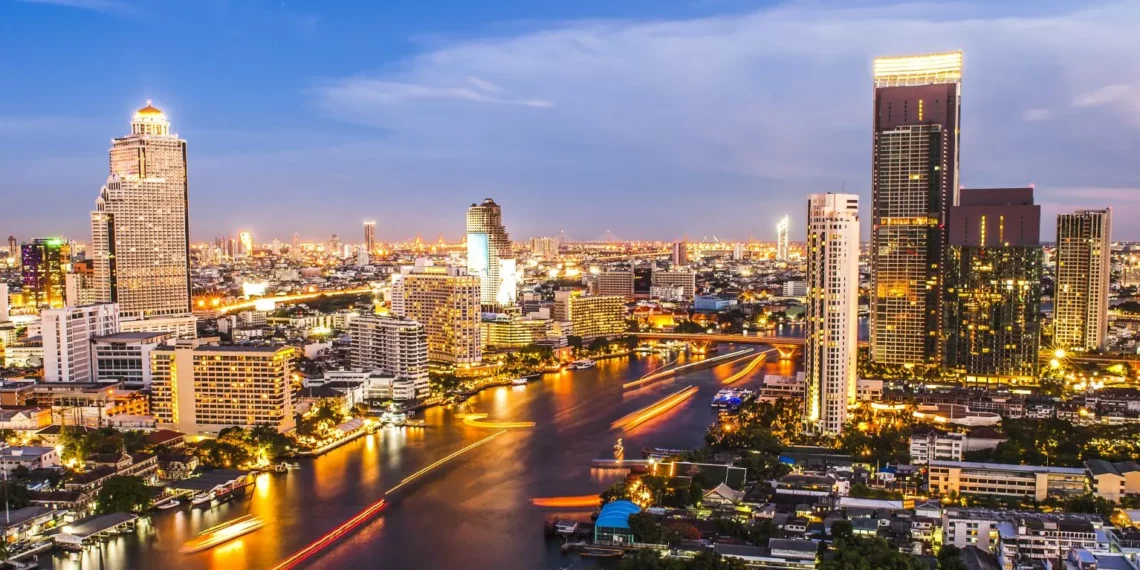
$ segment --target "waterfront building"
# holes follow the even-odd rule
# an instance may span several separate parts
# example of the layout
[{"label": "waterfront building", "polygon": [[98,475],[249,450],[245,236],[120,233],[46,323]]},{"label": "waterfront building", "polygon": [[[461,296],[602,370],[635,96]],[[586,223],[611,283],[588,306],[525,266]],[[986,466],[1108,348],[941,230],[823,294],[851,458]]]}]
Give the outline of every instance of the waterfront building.
[{"label": "waterfront building", "polygon": [[364,251],[369,255],[376,253],[376,241],[375,239],[376,221],[366,221],[363,223],[364,233]]},{"label": "waterfront building", "polygon": [[482,280],[476,276],[466,274],[461,268],[434,267],[429,259],[418,259],[414,267],[404,268],[400,274],[393,276],[392,291],[392,315],[410,318],[425,327],[428,347],[428,358],[433,361],[462,365],[478,364],[482,359],[479,325],[481,316],[480,305]]},{"label": "waterfront building", "polygon": [[634,297],[634,274],[632,269],[620,270],[604,271],[592,276],[595,286],[592,292],[599,295],[614,296],[621,296],[627,300],[631,301]]},{"label": "waterfront building", "polygon": [[149,388],[152,382],[151,364],[151,353],[158,347],[172,338],[172,332],[121,332],[94,337],[91,342],[94,367],[91,380],[100,383],[122,383],[130,387]]},{"label": "waterfront building", "polygon": [[777,224],[776,228],[777,232],[777,246],[776,259],[779,261],[788,261],[788,237],[790,226],[790,218],[786,214]]},{"label": "waterfront building", "polygon": [[190,435],[215,434],[228,427],[239,426],[247,429],[266,424],[282,433],[295,427],[292,381],[294,349],[286,346],[224,346],[205,344],[197,340],[179,340],[173,345],[163,345],[151,353],[152,381],[152,410],[160,427],[177,430]]},{"label": "waterfront building", "polygon": [[467,265],[468,273],[480,279],[480,301],[482,305],[494,305],[498,302],[502,280],[500,276],[501,260],[511,259],[511,244],[510,239],[502,223],[501,207],[488,197],[480,204],[472,204],[467,212],[466,219],[467,241]]},{"label": "waterfront building", "polygon": [[671,251],[671,262],[673,267],[679,267],[687,265],[688,260],[687,249],[687,244],[682,241],[677,241],[672,244]]},{"label": "waterfront building", "polygon": [[409,391],[420,397],[426,397],[429,391],[428,370],[428,343],[425,328],[416,321],[403,317],[364,314],[353,318],[349,323],[349,334],[351,341],[350,364],[353,369],[364,371],[377,371],[384,375],[393,377],[399,385],[393,389],[402,393]]},{"label": "waterfront building", "polygon": [[555,292],[554,320],[571,322],[572,334],[588,341],[593,338],[614,336],[625,332],[624,306],[626,301],[624,297],[613,295],[583,295],[581,291],[561,290]]},{"label": "waterfront building", "polygon": [[481,323],[481,337],[486,347],[498,349],[515,349],[535,344],[541,344],[556,348],[567,346],[567,338],[571,325],[567,323],[559,322],[549,318],[549,309],[544,309],[537,314],[522,316],[511,314],[501,314],[485,315]]},{"label": "waterfront building", "polygon": [[1054,330],[1053,343],[1058,349],[1095,350],[1103,347],[1107,339],[1111,241],[1111,209],[1085,210],[1058,215],[1053,326]]},{"label": "waterfront building", "polygon": [[652,287],[680,287],[683,291],[681,300],[690,302],[694,299],[696,291],[696,272],[685,270],[674,270],[670,271],[658,270],[654,270],[652,275],[651,296],[652,298]]},{"label": "waterfront building", "polygon": [[945,495],[952,493],[963,495],[992,495],[1018,497],[1028,497],[1041,502],[1048,497],[1061,497],[1084,494],[1088,487],[1085,470],[1081,468],[1003,464],[937,460],[929,460],[928,485],[930,492]]},{"label": "waterfront building", "polygon": [[65,276],[71,269],[71,248],[69,242],[62,238],[36,238],[30,243],[23,244],[21,250],[22,278],[22,290],[26,305],[36,308],[62,308],[66,303]]},{"label": "waterfront building", "polygon": [[92,355],[92,339],[99,336],[109,335],[119,332],[119,316],[118,307],[113,303],[45,310],[41,314],[41,333],[43,345],[44,382],[90,382],[94,374],[94,365]]},{"label": "waterfront building", "polygon": [[1007,188],[1003,189],[961,189],[959,205],[951,207],[949,218],[949,249],[946,258],[945,281],[943,366],[964,374],[972,382],[1016,383],[1034,380],[1038,374],[1040,335],[1039,319],[1042,271],[1042,250],[1039,243],[1040,223],[1040,206],[1033,204],[1033,188]]},{"label": "waterfront building", "polygon": [[859,286],[859,223],[857,195],[828,193],[810,195],[808,203],[807,259],[805,313],[805,367],[806,393],[804,419],[815,433],[835,436],[841,433],[847,418],[848,406],[856,401],[858,292]]},{"label": "waterfront building", "polygon": [[946,224],[949,208],[957,203],[959,120],[962,52],[876,58],[874,64],[874,133],[872,166],[871,275],[871,353],[873,361],[890,364],[937,364],[941,362],[944,251],[947,244]]},{"label": "waterfront building", "polygon": [[188,200],[186,157],[186,142],[170,132],[170,125],[162,111],[149,104],[135,113],[131,123],[131,134],[113,140],[110,152],[110,175],[100,191],[95,210],[91,213],[95,298],[98,302],[117,302],[123,317],[155,317],[188,315],[190,311]]}]

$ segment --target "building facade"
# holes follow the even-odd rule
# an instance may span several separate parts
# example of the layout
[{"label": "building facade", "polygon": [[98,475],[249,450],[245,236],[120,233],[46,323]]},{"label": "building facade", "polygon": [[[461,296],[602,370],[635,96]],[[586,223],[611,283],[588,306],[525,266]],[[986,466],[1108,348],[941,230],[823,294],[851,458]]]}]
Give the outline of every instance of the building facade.
[{"label": "building facade", "polygon": [[128,386],[146,388],[152,384],[151,365],[151,353],[159,346],[173,337],[170,332],[120,332],[115,334],[93,337],[92,342],[92,352],[94,363],[92,381],[102,383],[123,383]]},{"label": "building facade", "polygon": [[673,267],[681,267],[688,264],[687,243],[682,241],[677,241],[672,244],[671,249],[671,263]]},{"label": "building facade", "polygon": [[584,295],[579,291],[560,290],[555,292],[554,320],[569,321],[571,325],[571,333],[585,340],[601,337],[608,337],[623,333],[627,329],[624,317],[624,307],[626,299],[620,296]]},{"label": "building facade", "polygon": [[511,259],[511,244],[510,239],[502,223],[501,207],[490,198],[486,198],[481,204],[472,204],[467,212],[466,218],[467,240],[467,261],[468,273],[480,279],[480,302],[484,305],[493,305],[497,304],[502,283],[500,275],[501,261]]},{"label": "building facade", "polygon": [[879,58],[874,61],[874,134],[872,163],[871,286],[871,348],[874,361],[891,364],[939,364],[941,359],[943,260],[947,239],[945,227],[949,207],[957,203],[958,177],[959,100],[962,65],[962,52]]},{"label": "building facade", "polygon": [[593,293],[600,295],[615,296],[621,296],[628,300],[632,300],[634,295],[634,274],[632,269],[622,270],[604,271],[592,276],[594,280],[595,286]]},{"label": "building facade", "polygon": [[1088,488],[1085,469],[1075,468],[952,461],[930,460],[928,471],[928,486],[931,493],[945,495],[950,493],[1020,497],[1030,497],[1037,501],[1042,501],[1051,496],[1060,497],[1084,494]]},{"label": "building facade", "polygon": [[37,308],[62,308],[66,303],[66,275],[71,269],[71,248],[69,242],[62,238],[38,238],[21,246],[21,262],[23,291],[25,304]]},{"label": "building facade", "polygon": [[1093,350],[1103,347],[1107,336],[1111,241],[1111,209],[1087,210],[1057,215],[1057,235],[1053,331],[1053,344],[1060,349]]},{"label": "building facade", "polygon": [[370,255],[376,253],[376,241],[375,237],[376,221],[365,221],[363,225],[364,231],[364,251]]},{"label": "building facade", "polygon": [[790,218],[786,214],[777,224],[776,228],[777,234],[777,244],[776,259],[779,261],[788,261],[788,236],[790,228]]},{"label": "building facade", "polygon": [[393,277],[392,292],[392,315],[411,319],[423,325],[426,332],[429,360],[458,365],[477,365],[482,359],[480,332],[481,278],[464,273],[461,269],[432,266],[429,260],[421,259],[411,268]]},{"label": "building facade", "polygon": [[113,140],[110,152],[110,175],[101,190],[91,217],[95,296],[97,301],[118,303],[123,317],[142,317],[184,315],[190,314],[188,193],[186,159],[186,141],[171,133],[169,122],[161,111],[148,104],[133,116],[130,135]]},{"label": "building facade", "polygon": [[94,375],[94,363],[92,345],[93,338],[119,332],[119,316],[117,306],[109,303],[47,310],[42,313],[42,334],[44,354],[44,381],[49,382],[91,382]]},{"label": "building facade", "polygon": [[428,374],[428,345],[426,332],[421,324],[408,318],[365,314],[350,320],[349,333],[351,340],[350,363],[353,368],[364,371],[377,371],[395,378],[398,383],[407,384],[417,396],[426,397],[429,389]]},{"label": "building facade", "polygon": [[290,347],[258,346],[224,346],[201,344],[195,340],[182,340],[171,346],[163,346],[151,353],[152,382],[152,410],[160,426],[193,435],[212,434],[231,426],[249,428],[267,424],[282,433],[295,427],[292,381],[294,350]]},{"label": "building facade", "polygon": [[683,289],[682,300],[692,302],[695,297],[696,289],[696,273],[691,271],[683,270],[674,270],[670,271],[654,270],[652,277],[652,286],[659,287],[679,287]]},{"label": "building facade", "polygon": [[1042,249],[1039,244],[1041,207],[1033,204],[1033,188],[1008,188],[1004,189],[962,189],[958,206],[952,207],[949,219],[949,249],[945,264],[944,337],[943,365],[947,368],[965,374],[970,381],[1016,383],[1035,380],[1039,368]]},{"label": "building facade", "polygon": [[807,258],[805,312],[805,420],[816,433],[838,436],[847,420],[848,406],[856,400],[858,291],[859,287],[859,223],[857,194],[812,194],[808,201]]}]

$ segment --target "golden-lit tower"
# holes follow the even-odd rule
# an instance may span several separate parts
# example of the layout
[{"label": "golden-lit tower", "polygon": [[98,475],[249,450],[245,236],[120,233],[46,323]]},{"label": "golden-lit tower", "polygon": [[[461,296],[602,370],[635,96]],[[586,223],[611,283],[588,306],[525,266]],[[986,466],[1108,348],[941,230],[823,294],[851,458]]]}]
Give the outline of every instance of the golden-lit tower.
[{"label": "golden-lit tower", "polygon": [[790,226],[790,218],[786,214],[777,224],[777,250],[776,259],[780,261],[788,261],[788,237]]},{"label": "golden-lit tower", "polygon": [[170,125],[164,113],[149,103],[133,115],[130,135],[114,139],[110,151],[110,174],[97,199],[96,208],[91,214],[95,298],[98,302],[118,302],[123,318],[189,315],[190,309],[188,214],[188,192],[186,162],[186,142],[170,132]]}]

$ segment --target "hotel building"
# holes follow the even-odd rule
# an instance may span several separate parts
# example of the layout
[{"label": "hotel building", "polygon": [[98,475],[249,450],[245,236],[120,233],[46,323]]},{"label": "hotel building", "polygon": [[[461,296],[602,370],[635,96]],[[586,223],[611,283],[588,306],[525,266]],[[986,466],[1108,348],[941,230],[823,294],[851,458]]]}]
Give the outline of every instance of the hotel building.
[{"label": "hotel building", "polygon": [[351,339],[350,362],[352,368],[363,371],[377,371],[387,376],[392,376],[399,385],[393,388],[403,393],[410,389],[419,397],[427,396],[429,390],[428,371],[428,343],[424,327],[419,323],[408,318],[365,314],[352,319],[349,324],[349,334]]},{"label": "hotel building", "polygon": [[555,321],[569,321],[571,325],[571,333],[585,340],[589,340],[598,337],[607,337],[622,334],[626,329],[626,323],[624,319],[624,307],[626,299],[620,296],[602,295],[583,295],[580,291],[560,290],[555,292],[555,298],[553,315]]},{"label": "hotel building", "polygon": [[481,362],[480,317],[481,279],[458,268],[436,267],[427,259],[418,259],[414,267],[404,268],[401,274],[393,276],[392,291],[392,315],[409,318],[423,325],[426,332],[429,360],[458,365],[473,365]]}]

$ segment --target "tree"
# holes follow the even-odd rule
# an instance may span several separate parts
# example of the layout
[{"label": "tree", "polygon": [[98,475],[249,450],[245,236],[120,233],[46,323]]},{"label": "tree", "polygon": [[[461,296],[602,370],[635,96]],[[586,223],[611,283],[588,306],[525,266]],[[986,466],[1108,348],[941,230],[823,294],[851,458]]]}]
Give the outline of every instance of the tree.
[{"label": "tree", "polygon": [[948,544],[941,547],[937,556],[938,563],[937,570],[967,570],[967,567],[961,558],[961,550],[952,544]]},{"label": "tree", "polygon": [[26,507],[31,504],[29,492],[25,483],[21,481],[8,480],[0,483],[0,492],[6,500],[8,509],[12,510]]},{"label": "tree", "polygon": [[925,570],[925,566],[916,557],[904,554],[892,547],[882,538],[852,538],[835,540],[833,554],[825,558],[819,566],[820,570],[860,570],[864,569],[887,570]]},{"label": "tree", "polygon": [[853,527],[851,522],[847,520],[839,520],[833,522],[831,526],[830,532],[832,539],[836,541],[841,540],[850,540],[853,536]]},{"label": "tree", "polygon": [[618,570],[685,570],[686,566],[685,562],[681,560],[672,558],[668,559],[662,559],[659,551],[648,549],[640,549],[623,556],[618,566]]},{"label": "tree", "polygon": [[692,321],[683,321],[675,325],[674,332],[681,334],[702,334],[706,332],[706,329],[702,326]]},{"label": "tree", "polygon": [[610,347],[610,343],[608,339],[604,337],[595,337],[588,346],[588,351],[593,354],[607,353]]},{"label": "tree", "polygon": [[108,479],[103,485],[98,495],[97,504],[97,513],[104,514],[118,512],[141,512],[150,508],[153,497],[152,491],[141,478],[133,476],[116,476]]},{"label": "tree", "polygon": [[568,335],[567,340],[568,346],[572,348],[576,352],[581,351],[583,347],[583,341],[582,337],[575,335]]},{"label": "tree", "polygon": [[1110,517],[1116,509],[1116,504],[1112,501],[1090,492],[1066,498],[1062,504],[1062,508],[1066,511],[1076,513],[1081,513],[1098,514],[1105,517]]},{"label": "tree", "polygon": [[629,522],[630,530],[637,542],[652,544],[659,544],[663,542],[664,538],[664,532],[655,515],[645,512],[639,512],[629,516]]}]

